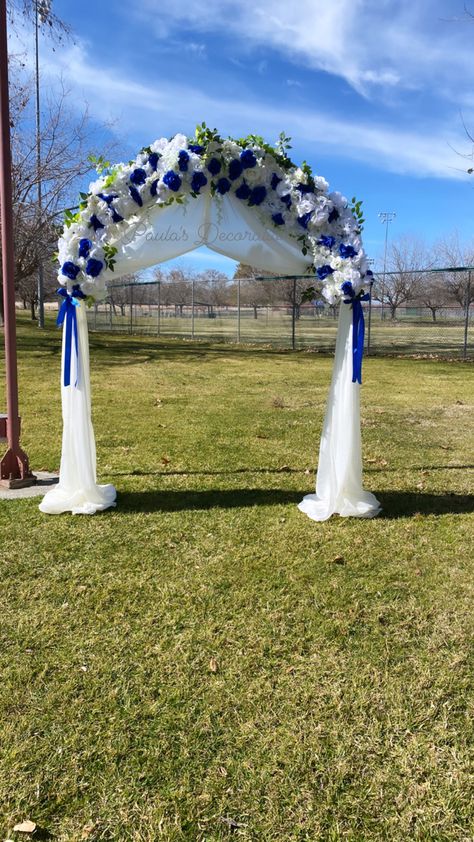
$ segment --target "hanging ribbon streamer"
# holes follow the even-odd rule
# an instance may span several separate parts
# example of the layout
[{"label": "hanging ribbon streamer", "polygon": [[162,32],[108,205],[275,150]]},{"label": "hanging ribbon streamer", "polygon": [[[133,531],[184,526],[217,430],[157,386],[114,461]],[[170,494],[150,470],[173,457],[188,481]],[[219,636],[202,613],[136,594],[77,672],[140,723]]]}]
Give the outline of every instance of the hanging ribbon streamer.
[{"label": "hanging ribbon streamer", "polygon": [[351,282],[347,281],[342,286],[342,290],[345,295],[350,297],[344,299],[344,303],[352,305],[353,317],[352,346],[353,344],[353,371],[352,382],[362,384],[362,363],[364,347],[364,343],[365,323],[361,301],[370,301],[370,294],[362,291],[356,294]]},{"label": "hanging ribbon streamer", "polygon": [[[64,377],[63,382],[65,387],[70,385],[71,379],[72,343],[72,339],[74,335],[76,359],[76,371],[77,373],[78,355],[78,336],[76,307],[80,305],[80,300],[86,298],[85,294],[81,291],[79,285],[74,285],[70,294],[64,286],[56,291],[64,300],[59,311],[56,322],[58,326],[62,326],[65,320],[66,324],[65,330]],[[77,386],[77,374],[74,386]]]}]

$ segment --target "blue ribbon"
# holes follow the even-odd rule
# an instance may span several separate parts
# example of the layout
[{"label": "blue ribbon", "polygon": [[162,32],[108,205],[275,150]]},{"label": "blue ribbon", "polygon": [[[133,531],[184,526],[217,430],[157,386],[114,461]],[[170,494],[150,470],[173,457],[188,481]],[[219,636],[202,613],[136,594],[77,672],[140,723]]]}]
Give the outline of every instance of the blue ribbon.
[{"label": "blue ribbon", "polygon": [[[70,294],[66,288],[62,287],[57,290],[58,295],[62,296],[64,300],[59,311],[56,322],[58,326],[62,326],[66,321],[65,334],[64,375],[64,387],[69,386],[71,381],[72,338],[74,335],[76,356],[76,361],[78,361],[78,336],[76,307],[80,304],[80,300],[86,298],[85,294],[81,291],[79,285],[74,285]],[[74,385],[77,386],[77,377]]]},{"label": "blue ribbon", "polygon": [[353,318],[353,330],[352,334],[353,356],[353,371],[352,382],[362,384],[362,363],[364,347],[364,342],[365,324],[362,305],[361,302],[370,300],[370,294],[362,291],[356,294],[350,282],[343,283],[344,294],[350,297],[344,299],[344,303],[352,304]]}]

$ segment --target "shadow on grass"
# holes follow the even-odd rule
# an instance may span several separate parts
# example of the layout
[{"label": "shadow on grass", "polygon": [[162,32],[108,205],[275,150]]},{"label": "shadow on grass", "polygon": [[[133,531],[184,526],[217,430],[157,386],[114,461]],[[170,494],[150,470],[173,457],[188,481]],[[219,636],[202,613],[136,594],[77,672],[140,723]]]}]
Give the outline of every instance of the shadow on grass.
[{"label": "shadow on grass", "polygon": [[418,515],[440,515],[474,513],[474,495],[462,495],[453,493],[437,494],[418,493],[405,491],[377,491],[376,495],[383,508],[378,517],[382,519],[393,519]]},{"label": "shadow on grass", "polygon": [[304,495],[303,491],[299,492],[279,489],[246,488],[242,489],[215,489],[195,491],[181,490],[155,490],[118,493],[118,511],[123,512],[172,512],[186,510],[208,510],[214,508],[222,508],[226,509],[259,506],[294,504],[300,502]]},{"label": "shadow on grass", "polygon": [[231,469],[203,470],[148,470],[136,469],[129,471],[109,473],[111,477],[128,476],[172,477],[175,476],[230,476],[238,474],[275,474],[286,473],[305,474],[305,468],[292,468],[288,466],[282,466],[280,467],[264,467],[260,468],[248,467],[243,467]]}]

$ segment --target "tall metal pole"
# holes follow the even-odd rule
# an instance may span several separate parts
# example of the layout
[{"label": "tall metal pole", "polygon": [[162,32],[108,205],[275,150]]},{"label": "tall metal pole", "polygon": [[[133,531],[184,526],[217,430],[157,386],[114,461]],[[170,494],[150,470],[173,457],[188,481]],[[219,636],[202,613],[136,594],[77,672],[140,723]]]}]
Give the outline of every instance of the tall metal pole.
[{"label": "tall metal pole", "polygon": [[35,59],[36,93],[36,147],[37,203],[38,233],[40,254],[39,253],[38,272],[38,285],[37,289],[38,303],[38,328],[44,328],[44,278],[42,257],[41,253],[42,241],[41,231],[42,227],[42,192],[41,169],[41,148],[40,125],[40,88],[39,65],[39,1],[35,0]]},{"label": "tall metal pole", "polygon": [[241,339],[241,282],[240,277],[237,280],[237,342],[240,343]]},{"label": "tall metal pole", "polygon": [[195,282],[194,277],[192,281],[191,296],[191,305],[192,309],[191,314],[191,335],[194,340],[195,333]]},{"label": "tall metal pole", "polygon": [[293,280],[293,296],[292,319],[292,350],[295,350],[296,346],[296,277]]},{"label": "tall metal pole", "polygon": [[35,483],[37,479],[31,473],[27,456],[19,446],[20,428],[18,408],[18,396],[14,265],[12,194],[9,99],[6,0],[0,0],[0,199],[1,221],[2,267],[4,314],[4,338],[5,346],[8,448],[0,463],[0,481],[2,485],[12,488]]},{"label": "tall metal pole", "polygon": [[384,263],[383,268],[382,290],[381,299],[382,297],[381,306],[381,320],[384,321],[384,305],[385,291],[386,269],[387,256],[388,234],[388,229],[389,223],[393,221],[396,217],[396,212],[381,212],[378,214],[382,224],[386,225],[385,236]]}]

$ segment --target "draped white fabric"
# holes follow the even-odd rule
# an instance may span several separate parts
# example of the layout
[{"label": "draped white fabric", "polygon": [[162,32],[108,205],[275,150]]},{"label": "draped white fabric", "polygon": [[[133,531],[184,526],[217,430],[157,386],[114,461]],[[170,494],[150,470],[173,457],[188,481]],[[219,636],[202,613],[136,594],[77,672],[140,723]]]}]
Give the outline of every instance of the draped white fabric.
[{"label": "draped white fabric", "polygon": [[372,517],[380,512],[380,504],[372,493],[363,490],[360,421],[360,385],[352,382],[352,310],[349,304],[341,303],[332,380],[320,445],[318,468],[316,483],[316,494],[307,495],[299,505],[300,510],[316,521],[322,521],[337,513],[343,516]]},{"label": "draped white fabric", "polygon": [[[280,233],[265,227],[254,212],[232,195],[227,194],[215,201],[208,194],[188,201],[184,206],[177,204],[148,211],[134,226],[128,227],[118,250],[114,272],[103,273],[107,281],[116,280],[122,276],[177,257],[202,245],[246,264],[278,275],[301,274],[307,270],[308,262],[293,242]],[[362,476],[358,385],[352,384],[351,307],[342,304],[331,390],[321,442],[316,494],[305,497],[299,508],[315,520],[326,520],[332,513],[368,517],[378,513],[379,505],[374,496],[362,489]],[[115,505],[116,492],[112,485],[98,485],[96,481],[96,451],[91,415],[88,340],[85,306],[82,302],[77,308],[78,336],[78,366],[76,387],[76,354],[73,346],[71,386],[62,387],[63,437],[59,484],[45,495],[40,506],[42,512],[50,514],[65,512],[91,514]],[[62,375],[64,367],[64,336],[63,332]]]}]

